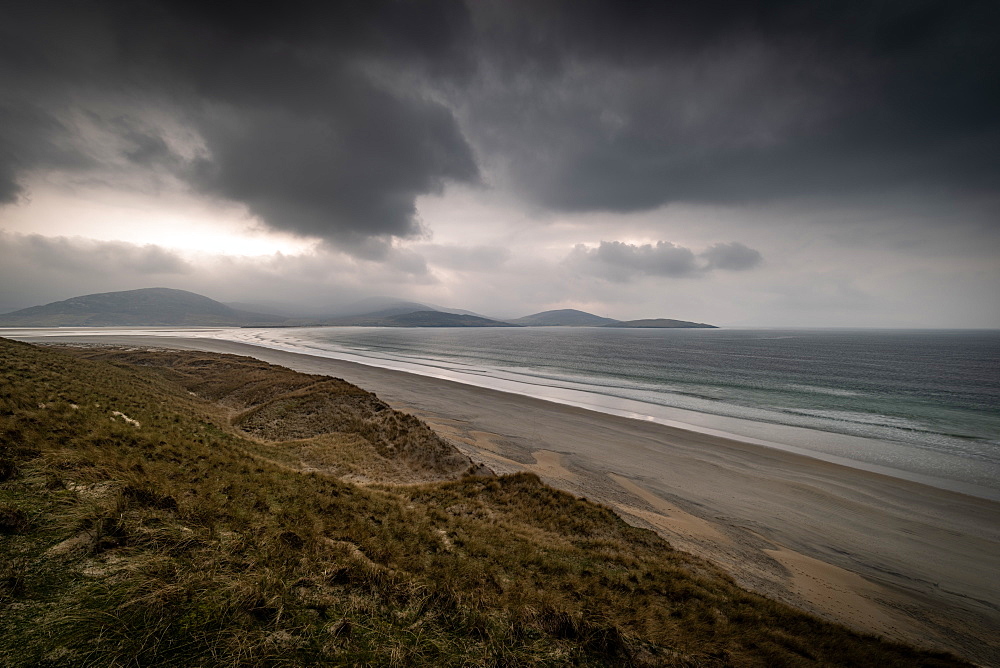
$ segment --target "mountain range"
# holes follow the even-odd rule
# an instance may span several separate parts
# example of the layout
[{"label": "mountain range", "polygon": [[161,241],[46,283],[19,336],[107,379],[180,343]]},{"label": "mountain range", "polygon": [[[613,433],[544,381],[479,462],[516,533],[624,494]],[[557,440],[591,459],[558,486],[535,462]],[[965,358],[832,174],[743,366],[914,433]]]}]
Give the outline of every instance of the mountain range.
[{"label": "mountain range", "polygon": [[711,325],[668,319],[651,319],[620,321],[573,309],[550,310],[510,320],[490,318],[468,311],[388,298],[369,298],[341,308],[329,315],[294,316],[291,308],[273,305],[280,314],[258,312],[245,309],[255,307],[247,304],[228,305],[192,292],[166,288],[145,288],[133,290],[85,295],[0,315],[0,327],[125,326],[238,326],[242,327],[327,326],[458,327],[580,326],[642,328],[715,328]]},{"label": "mountain range", "polygon": [[258,313],[236,309],[204,296],[187,291],[164,288],[146,288],[134,290],[86,295],[44,305],[36,306],[0,315],[0,326],[15,327],[86,326],[239,326],[280,324],[287,319],[282,316]]}]

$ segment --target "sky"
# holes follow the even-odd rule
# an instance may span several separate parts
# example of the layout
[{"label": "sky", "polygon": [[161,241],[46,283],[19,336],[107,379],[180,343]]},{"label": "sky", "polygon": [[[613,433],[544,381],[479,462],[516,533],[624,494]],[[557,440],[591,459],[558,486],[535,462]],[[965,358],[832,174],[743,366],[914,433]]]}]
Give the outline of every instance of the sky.
[{"label": "sky", "polygon": [[49,2],[43,0],[0,8],[0,311],[97,292],[161,286],[190,290],[226,302],[321,312],[370,296],[389,296],[509,318],[555,308],[576,308],[615,318],[668,317],[737,327],[1000,327],[1000,4],[994,1],[632,2],[588,0],[453,0],[254,3],[150,0]]}]

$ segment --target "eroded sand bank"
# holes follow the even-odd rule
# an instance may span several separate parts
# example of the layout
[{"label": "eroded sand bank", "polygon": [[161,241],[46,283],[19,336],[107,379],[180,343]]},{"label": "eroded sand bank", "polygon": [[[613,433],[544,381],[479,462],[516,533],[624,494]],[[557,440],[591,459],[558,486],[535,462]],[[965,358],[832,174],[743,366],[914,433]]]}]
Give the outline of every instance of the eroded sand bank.
[{"label": "eroded sand bank", "polygon": [[553,485],[614,507],[628,522],[655,530],[677,547],[712,560],[747,587],[862,631],[953,651],[985,665],[1000,665],[1000,504],[751,444],[431,378],[335,360],[209,339],[78,336],[64,339],[45,337],[44,342],[70,341],[196,349],[249,355],[300,371],[337,376],[373,392],[395,407],[418,415],[472,457],[499,472],[531,470]]}]

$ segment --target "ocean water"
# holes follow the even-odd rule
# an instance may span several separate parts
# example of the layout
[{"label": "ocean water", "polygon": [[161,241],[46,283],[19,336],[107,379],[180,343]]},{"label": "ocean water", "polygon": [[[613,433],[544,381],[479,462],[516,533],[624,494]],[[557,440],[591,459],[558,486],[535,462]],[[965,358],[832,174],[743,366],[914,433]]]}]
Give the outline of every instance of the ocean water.
[{"label": "ocean water", "polygon": [[885,330],[799,330],[540,328],[350,328],[201,329],[196,335],[349,360],[513,392],[610,413],[724,435],[1000,500],[1000,331]]}]

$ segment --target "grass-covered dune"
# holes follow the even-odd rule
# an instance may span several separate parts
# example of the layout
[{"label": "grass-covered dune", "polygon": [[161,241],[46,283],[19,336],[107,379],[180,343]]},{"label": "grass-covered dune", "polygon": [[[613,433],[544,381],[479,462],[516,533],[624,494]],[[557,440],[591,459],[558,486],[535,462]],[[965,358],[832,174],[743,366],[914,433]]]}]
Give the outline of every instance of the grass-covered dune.
[{"label": "grass-covered dune", "polygon": [[247,358],[199,353],[86,349],[67,352],[0,340],[0,666],[127,665],[631,665],[639,666],[964,665],[956,659],[862,636],[745,591],[708,563],[674,550],[654,533],[628,526],[609,510],[548,487],[532,475],[476,476],[468,460],[416,419],[395,411],[370,394],[336,379],[299,374]]}]

